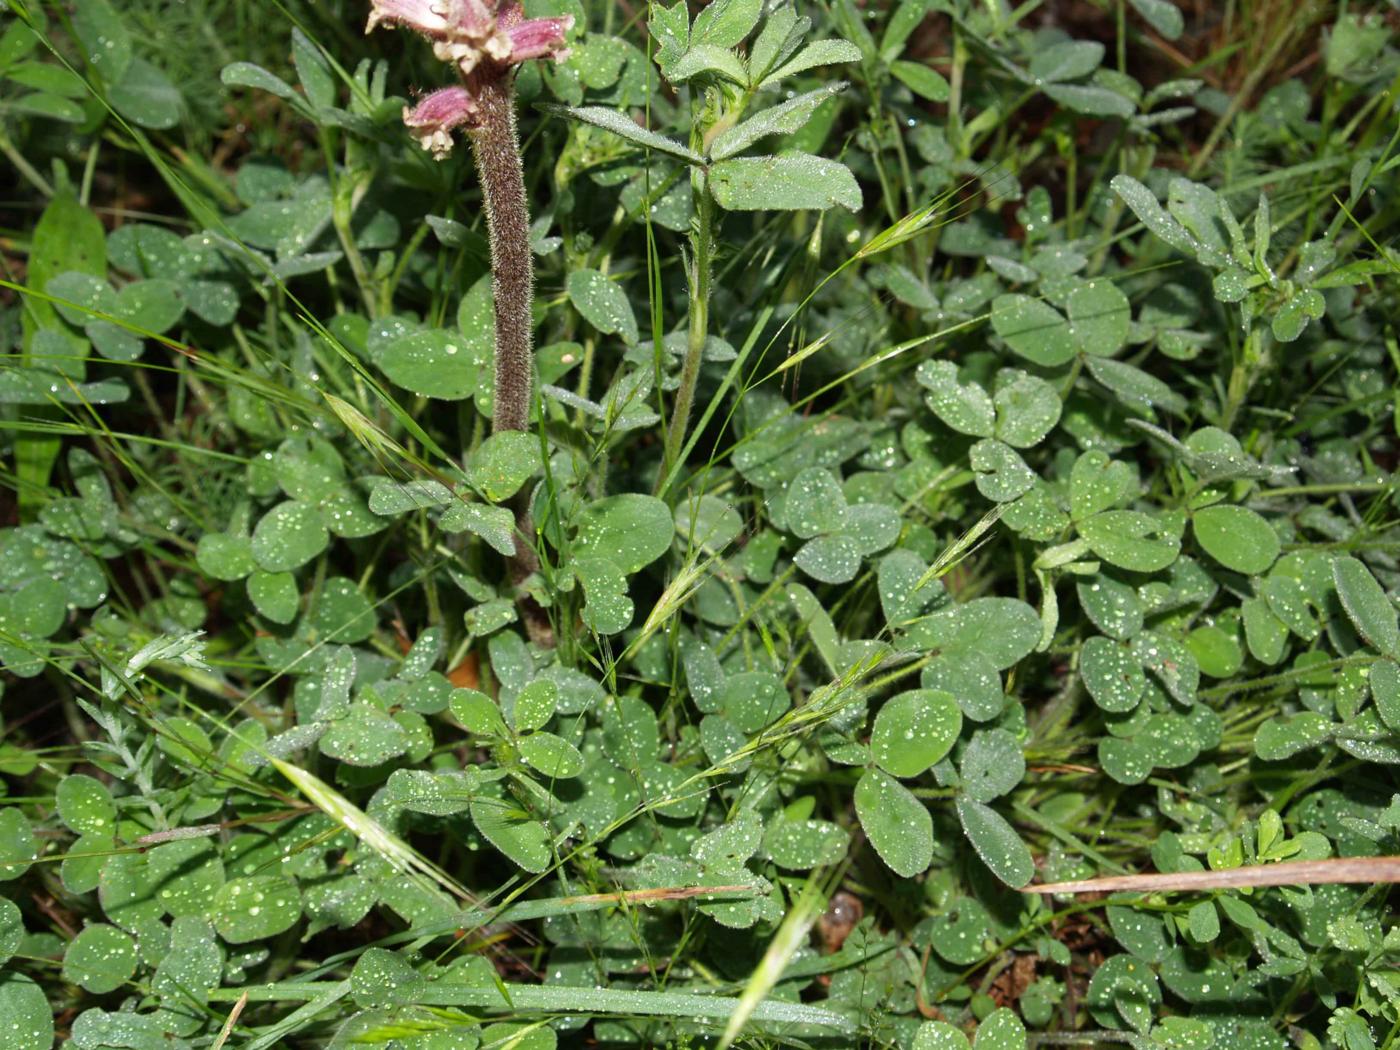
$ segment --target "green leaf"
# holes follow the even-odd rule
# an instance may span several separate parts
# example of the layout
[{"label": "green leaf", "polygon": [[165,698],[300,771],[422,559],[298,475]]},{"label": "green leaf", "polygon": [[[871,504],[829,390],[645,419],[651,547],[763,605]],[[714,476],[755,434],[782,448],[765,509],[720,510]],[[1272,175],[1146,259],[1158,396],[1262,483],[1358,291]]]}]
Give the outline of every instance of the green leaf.
[{"label": "green leaf", "polygon": [[1249,653],[1263,663],[1271,666],[1276,664],[1283,658],[1290,630],[1270,609],[1267,602],[1261,598],[1249,598],[1241,603],[1241,617]]},{"label": "green leaf", "polygon": [[762,0],[713,0],[697,16],[691,29],[690,38],[692,44],[708,44],[723,48],[737,47],[757,25],[763,6]]},{"label": "green leaf", "polygon": [[980,493],[988,499],[1001,504],[1021,497],[1035,485],[1036,477],[1019,454],[1007,445],[997,439],[983,439],[972,446],[969,455],[969,462],[976,475],[976,484]]},{"label": "green leaf", "polygon": [[1100,764],[1107,775],[1119,784],[1134,785],[1143,783],[1153,771],[1153,761],[1147,747],[1135,740],[1106,737],[1099,741],[1097,752]]},{"label": "green leaf", "polygon": [[931,818],[927,809],[908,789],[884,772],[873,768],[865,771],[855,789],[854,802],[861,825],[875,850],[890,869],[902,877],[911,878],[924,872],[932,861],[934,843]]},{"label": "green leaf", "polygon": [[577,776],[584,770],[584,759],[577,749],[565,740],[551,733],[539,732],[522,739],[518,745],[522,759],[548,779],[569,779]]},{"label": "green leaf", "polygon": [[1126,295],[1109,280],[1099,279],[1078,284],[1066,299],[1066,309],[1073,334],[1079,348],[1089,355],[1109,357],[1118,352],[1126,342],[1131,327],[1131,307]]},{"label": "green leaf", "polygon": [[709,75],[723,78],[739,86],[747,85],[748,73],[742,58],[726,48],[708,44],[697,44],[692,46],[668,67],[667,76],[673,83],[682,83],[700,76]]},{"label": "green leaf", "polygon": [[1040,634],[1040,620],[1035,610],[1024,602],[1007,598],[977,598],[939,611],[920,619],[909,634],[921,648],[937,650],[945,656],[956,654],[974,654],[984,659],[993,670],[1007,669],[1034,650]]},{"label": "green leaf", "polygon": [[1217,505],[1197,511],[1192,518],[1193,532],[1198,543],[1213,559],[1226,568],[1247,575],[1257,575],[1266,572],[1278,558],[1282,546],[1277,534],[1264,518],[1248,508],[1232,505]]},{"label": "green leaf", "polygon": [[1186,415],[1189,407],[1187,399],[1162,380],[1134,366],[1110,358],[1090,356],[1085,359],[1086,368],[1092,376],[1116,395],[1129,407],[1145,413],[1155,406],[1178,416]]},{"label": "green leaf", "polygon": [[567,280],[567,289],[570,300],[581,316],[601,332],[608,334],[620,334],[627,345],[635,345],[639,337],[637,322],[627,295],[619,285],[597,270],[581,269],[570,273]]},{"label": "green leaf", "polygon": [[959,795],[956,804],[957,813],[964,832],[979,857],[995,876],[1012,888],[1019,888],[1029,883],[1034,874],[1034,864],[1030,851],[1015,831],[1000,814],[986,805],[966,795]]},{"label": "green leaf", "polygon": [[791,707],[791,698],[780,677],[763,672],[742,672],[729,677],[720,691],[718,705],[720,713],[741,730],[747,733],[756,733],[773,722]]},{"label": "green leaf", "polygon": [[806,539],[839,529],[845,518],[847,502],[838,482],[828,469],[813,467],[802,471],[790,482],[784,494],[783,513],[789,531],[800,538]]},{"label": "green leaf", "polygon": [[1118,91],[1096,84],[1050,84],[1043,89],[1047,95],[1069,109],[1094,116],[1128,118],[1134,115],[1137,108],[1131,99]]},{"label": "green leaf", "polygon": [[251,540],[246,536],[234,536],[223,533],[207,533],[200,537],[196,551],[196,560],[201,571],[212,578],[223,581],[233,581],[241,579],[254,572],[258,567],[252,551]]},{"label": "green leaf", "polygon": [[1116,955],[1106,960],[1092,975],[1086,995],[1086,1001],[1092,1015],[1100,1025],[1130,1028],[1143,1033],[1148,1029],[1156,1009],[1162,999],[1157,977],[1144,961],[1129,955]]},{"label": "green leaf", "polygon": [[137,962],[136,943],[130,935],[112,926],[98,923],[85,926],[68,946],[63,956],[63,976],[65,980],[79,985],[93,994],[106,994],[123,986],[135,973]]},{"label": "green leaf", "polygon": [[0,808],[0,881],[13,879],[23,874],[30,866],[38,854],[38,847],[31,825],[19,808],[12,806]]},{"label": "green leaf", "polygon": [[391,774],[385,786],[385,800],[390,804],[416,812],[437,816],[448,816],[466,811],[472,798],[480,794],[483,784],[475,769],[470,768],[432,773],[422,770],[398,769]]},{"label": "green leaf", "polygon": [[583,622],[592,630],[603,635],[619,633],[629,627],[636,609],[628,594],[626,577],[620,565],[612,559],[605,556],[583,553],[574,555],[571,562],[575,575],[584,588],[586,605],[581,615]]},{"label": "green leaf", "polygon": [[1267,761],[1280,761],[1324,743],[1331,738],[1334,727],[1333,723],[1321,715],[1313,712],[1304,712],[1291,716],[1272,718],[1261,724],[1255,734],[1254,747],[1257,755]]},{"label": "green leaf", "polygon": [[1146,692],[1147,680],[1141,664],[1129,648],[1101,636],[1092,636],[1085,641],[1080,652],[1081,672],[1085,686],[1094,702],[1103,710],[1113,713],[1126,713],[1135,709]]},{"label": "green leaf", "polygon": [[406,730],[389,714],[369,703],[356,702],[345,717],[333,723],[319,741],[320,749],[325,755],[352,766],[369,767],[376,766],[406,752],[411,742]]},{"label": "green leaf", "polygon": [[973,1044],[973,1050],[1026,1050],[1027,1042],[1026,1030],[1020,1018],[1010,1009],[1002,1007],[995,1010],[980,1023],[977,1029]]},{"label": "green leaf", "polygon": [[250,600],[259,613],[276,624],[289,624],[296,616],[300,600],[294,576],[288,572],[275,572],[255,571],[248,577],[246,586]]},{"label": "green leaf", "polygon": [[336,83],[330,64],[317,46],[298,28],[292,30],[292,55],[299,81],[309,100],[318,108],[334,106],[336,99]]},{"label": "green leaf", "polygon": [[364,641],[372,635],[377,622],[373,607],[354,581],[338,576],[326,580],[316,602],[310,621],[319,640],[330,643],[353,644]]},{"label": "green leaf", "polygon": [[467,480],[488,499],[494,502],[502,502],[517,493],[523,484],[541,468],[540,442],[536,434],[521,432],[504,432],[490,435],[472,455],[466,470]]},{"label": "green leaf", "polygon": [[627,115],[616,110],[599,106],[574,107],[560,106],[545,106],[546,111],[553,112],[609,131],[640,147],[657,150],[698,166],[704,165],[705,158],[677,142],[640,127]]},{"label": "green leaf", "polygon": [[1109,575],[1101,573],[1081,580],[1076,584],[1079,601],[1086,614],[1098,629],[1111,638],[1123,641],[1135,636],[1143,627],[1145,612],[1143,604],[1135,589]]},{"label": "green leaf", "polygon": [[73,29],[92,68],[110,85],[119,82],[134,59],[132,36],[109,0],[81,0],[75,6],[73,16]]},{"label": "green leaf", "polygon": [[997,418],[994,435],[1006,444],[1018,448],[1029,448],[1035,446],[1051,432],[1061,416],[1061,401],[1053,386],[1044,380],[1016,369],[1005,369],[999,374],[994,401]]},{"label": "green leaf", "polygon": [[977,730],[967,745],[960,760],[959,767],[963,790],[976,801],[986,803],[1006,794],[1019,785],[1025,774],[1026,766],[1021,745],[1014,734],[1004,728]]},{"label": "green leaf", "polygon": [[1169,213],[1161,205],[1150,189],[1130,176],[1121,174],[1113,177],[1110,183],[1113,189],[1147,228],[1161,240],[1180,251],[1194,256],[1199,246],[1195,238]]},{"label": "green leaf", "polygon": [[1123,510],[1111,510],[1098,513],[1078,523],[1078,531],[1096,555],[1114,566],[1138,572],[1157,572],[1169,566],[1176,560],[1180,550],[1180,537],[1165,523],[1142,512]]},{"label": "green leaf", "polygon": [[663,501],[654,497],[635,493],[628,493],[603,498],[587,505],[579,516],[576,546],[580,551],[607,558],[628,574],[635,573],[666,553],[670,548],[674,525],[670,510]]},{"label": "green leaf", "polygon": [[1021,357],[1043,367],[1052,368],[1066,363],[1076,356],[1078,345],[1068,322],[1055,308],[1044,301],[1019,294],[1000,295],[993,301],[991,316],[993,329]]},{"label": "green leaf", "polygon": [[996,422],[996,410],[992,400],[983,388],[975,383],[962,384],[957,380],[958,368],[953,362],[941,359],[922,362],[916,372],[916,379],[927,391],[925,400],[931,410],[947,425],[956,432],[977,437],[991,437],[994,431]]},{"label": "green leaf", "polygon": [[1344,610],[1363,639],[1383,654],[1393,659],[1400,659],[1400,629],[1397,625],[1396,611],[1385,592],[1365,565],[1353,557],[1345,556],[1333,560],[1333,581]]},{"label": "green leaf", "polygon": [[139,126],[159,130],[175,127],[179,122],[183,107],[183,100],[179,92],[162,71],[140,57],[133,57],[120,80],[109,87],[108,96],[113,108]]},{"label": "green leaf", "polygon": [[962,714],[954,697],[945,691],[920,689],[902,693],[885,702],[876,717],[870,743],[874,760],[888,773],[901,778],[915,777],[931,767],[950,751],[961,730]]},{"label": "green leaf", "polygon": [[1326,302],[1321,293],[1314,289],[1304,289],[1296,292],[1275,312],[1271,320],[1271,332],[1281,342],[1292,342],[1299,338],[1306,329],[1310,321],[1322,318],[1326,311]]},{"label": "green leaf", "polygon": [[27,975],[10,970],[0,974],[0,1050],[48,1050],[53,1044],[55,1036],[54,1015],[44,990]]},{"label": "green leaf", "polygon": [[835,82],[764,110],[716,137],[708,151],[714,160],[722,160],[738,153],[764,138],[771,135],[795,133],[805,125],[819,106],[828,99],[842,92],[848,86],[846,82]]},{"label": "green leaf", "polygon": [[1170,0],[1128,0],[1132,7],[1150,24],[1153,29],[1168,40],[1177,40],[1184,30],[1184,17],[1178,5]]},{"label": "green leaf", "polygon": [[268,572],[283,572],[297,569],[325,550],[329,542],[329,533],[318,510],[309,503],[292,500],[277,504],[261,518],[254,529],[251,541],[252,554],[262,569]]},{"label": "green leaf", "polygon": [[0,967],[5,964],[19,948],[25,935],[22,916],[17,906],[9,898],[0,897]]},{"label": "green leaf", "polygon": [[220,936],[230,944],[241,944],[266,939],[291,928],[301,916],[301,900],[299,891],[295,882],[281,876],[265,875],[235,879],[225,883],[214,897],[210,910],[210,919]]},{"label": "green leaf", "polygon": [[508,737],[508,730],[499,708],[491,698],[474,689],[458,688],[453,691],[450,701],[451,712],[469,731],[476,735],[501,738]]},{"label": "green leaf", "polygon": [[62,627],[67,617],[67,595],[64,587],[55,579],[36,578],[30,580],[17,590],[6,594],[0,592],[0,631],[31,638],[49,638]]},{"label": "green leaf", "polygon": [[1137,477],[1127,464],[1111,460],[1107,453],[1100,450],[1091,450],[1078,457],[1071,471],[1070,488],[1070,500],[1072,516],[1077,521],[1109,509],[1131,498],[1137,487]]},{"label": "green leaf", "polygon": [[540,729],[548,723],[555,713],[558,701],[558,685],[552,680],[540,677],[524,687],[516,697],[512,713],[515,726],[518,731],[529,732]]},{"label": "green leaf", "polygon": [[452,533],[468,531],[484,540],[492,549],[505,556],[514,556],[516,549],[516,524],[514,515],[508,507],[492,506],[458,500],[446,509],[439,520],[439,526],[446,532]]},{"label": "green leaf", "polygon": [[104,278],[77,271],[66,271],[47,281],[44,290],[50,295],[64,301],[53,304],[60,316],[69,323],[80,327],[90,322],[97,313],[116,317],[119,310],[117,295]]},{"label": "green leaf", "polygon": [[827,821],[810,820],[775,820],[769,824],[762,841],[763,850],[779,868],[792,871],[807,871],[820,866],[837,863],[845,856],[850,840],[849,834],[838,825]]},{"label": "green leaf", "polygon": [[1400,732],[1400,666],[1388,658],[1372,664],[1369,676],[1369,686],[1377,711],[1385,725],[1394,731]]},{"label": "green leaf", "polygon": [[834,533],[816,537],[805,544],[794,557],[794,563],[805,573],[818,581],[833,584],[846,583],[853,579],[859,571],[861,562],[861,551],[854,538],[840,533]]},{"label": "green leaf", "polygon": [[117,812],[111,793],[100,781],[84,774],[70,774],[61,780],[56,791],[56,805],[61,820],[72,830],[81,834],[111,835],[115,832]]},{"label": "green leaf", "polygon": [[890,72],[917,96],[933,102],[944,102],[948,99],[951,89],[946,79],[939,73],[925,64],[902,60],[895,60],[890,65]]},{"label": "green leaf", "polygon": [[483,798],[471,802],[469,809],[472,820],[482,835],[502,853],[518,866],[526,871],[538,874],[548,870],[552,860],[548,830],[541,822],[531,819],[513,803],[497,799]]},{"label": "green leaf", "polygon": [[[970,1045],[966,1036],[962,1030],[945,1021],[924,1021],[916,1031],[911,1050],[969,1050]],[[970,961],[965,965],[970,965],[975,959]]]},{"label": "green leaf", "polygon": [[223,67],[220,79],[225,85],[247,87],[265,91],[287,100],[300,98],[295,89],[285,81],[259,66],[249,62],[238,61]]},{"label": "green leaf", "polygon": [[861,191],[849,169],[839,162],[806,154],[791,152],[767,157],[733,158],[720,161],[711,167],[709,178],[710,189],[717,203],[727,210],[735,211],[824,209],[837,205],[858,212],[862,205]]},{"label": "green leaf", "polygon": [[1093,73],[1101,64],[1104,53],[1103,45],[1094,41],[1063,41],[1035,50],[1029,65],[1029,72],[1037,83],[1046,83],[1082,79]]},{"label": "green leaf", "polygon": [[[939,957],[958,966],[971,966],[989,955],[987,942],[991,932],[991,917],[983,906],[974,898],[960,897],[951,902],[951,906],[928,921],[928,941]],[[968,1045],[964,1036],[960,1045],[965,1050]],[[916,1040],[916,1046],[923,1045]]]},{"label": "green leaf", "polygon": [[792,75],[822,66],[862,60],[861,48],[845,40],[832,39],[810,42],[761,81],[758,87],[765,87]]},{"label": "green leaf", "polygon": [[1191,907],[1187,916],[1187,922],[1191,937],[1198,943],[1203,944],[1214,941],[1219,935],[1221,928],[1218,914],[1214,904],[1209,900],[1199,902]]},{"label": "green leaf", "polygon": [[462,400],[473,396],[481,385],[484,361],[460,332],[447,329],[427,329],[401,337],[384,348],[378,359],[378,365],[393,383],[416,394],[439,400]]}]

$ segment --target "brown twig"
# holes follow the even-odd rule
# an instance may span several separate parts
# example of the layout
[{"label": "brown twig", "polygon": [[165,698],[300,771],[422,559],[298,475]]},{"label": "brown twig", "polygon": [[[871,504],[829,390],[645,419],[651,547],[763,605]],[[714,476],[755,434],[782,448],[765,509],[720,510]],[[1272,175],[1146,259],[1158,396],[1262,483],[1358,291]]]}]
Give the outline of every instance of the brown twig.
[{"label": "brown twig", "polygon": [[1025,886],[1022,892],[1067,894],[1114,892],[1206,891],[1227,888],[1349,883],[1400,883],[1400,856],[1333,858],[1318,860],[1284,862],[1211,871],[1125,875]]}]

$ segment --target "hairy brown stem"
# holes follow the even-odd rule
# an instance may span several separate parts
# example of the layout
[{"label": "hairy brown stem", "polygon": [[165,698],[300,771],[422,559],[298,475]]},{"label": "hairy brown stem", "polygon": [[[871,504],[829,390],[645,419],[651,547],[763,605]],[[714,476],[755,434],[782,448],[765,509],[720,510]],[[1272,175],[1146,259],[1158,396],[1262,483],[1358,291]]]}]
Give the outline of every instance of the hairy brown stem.
[{"label": "hairy brown stem", "polygon": [[[470,131],[476,168],[483,192],[492,261],[495,327],[493,432],[526,431],[529,427],[533,374],[532,341],[533,264],[530,243],[530,223],[516,121],[512,71],[483,66],[469,82],[478,108],[478,122]],[[518,601],[523,620],[531,639],[539,645],[553,646],[553,631],[546,610],[521,589],[526,579],[540,568],[533,546],[534,534],[527,489],[511,501],[516,522],[515,553],[510,562],[510,580],[520,593]]]},{"label": "hairy brown stem", "polygon": [[478,74],[474,86],[480,121],[470,132],[475,161],[485,200],[492,263],[495,319],[495,377],[493,431],[528,430],[532,382],[532,327],[533,269],[530,242],[530,225],[515,115],[513,73],[493,69]]}]

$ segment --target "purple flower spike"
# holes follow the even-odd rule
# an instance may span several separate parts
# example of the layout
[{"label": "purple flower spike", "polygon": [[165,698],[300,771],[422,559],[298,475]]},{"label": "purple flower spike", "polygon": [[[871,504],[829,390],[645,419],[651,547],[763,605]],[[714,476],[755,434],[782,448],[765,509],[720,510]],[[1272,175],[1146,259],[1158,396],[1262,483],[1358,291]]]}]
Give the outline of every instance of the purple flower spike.
[{"label": "purple flower spike", "polygon": [[463,76],[469,76],[481,66],[494,67],[501,73],[508,67],[532,59],[548,57],[558,60],[568,56],[563,39],[573,24],[572,16],[525,20],[519,0],[373,0],[366,33],[381,25],[395,25],[411,29],[431,40],[435,54],[440,60],[457,65]]},{"label": "purple flower spike", "polygon": [[453,147],[452,130],[458,127],[473,125],[479,114],[475,100],[465,87],[455,86],[435,91],[424,97],[413,107],[404,109],[403,118],[406,125],[425,150],[430,150],[436,160],[446,159]]}]

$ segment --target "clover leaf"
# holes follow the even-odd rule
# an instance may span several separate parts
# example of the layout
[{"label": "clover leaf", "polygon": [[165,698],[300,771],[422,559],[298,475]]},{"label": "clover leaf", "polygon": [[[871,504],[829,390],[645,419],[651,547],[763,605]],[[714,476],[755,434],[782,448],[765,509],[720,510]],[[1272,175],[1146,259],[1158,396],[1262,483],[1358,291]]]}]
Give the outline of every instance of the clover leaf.
[{"label": "clover leaf", "polygon": [[877,714],[871,738],[872,755],[881,768],[896,777],[909,778],[924,772],[945,756],[956,740],[962,725],[962,713],[953,696],[940,690],[920,689],[902,693],[886,702]]},{"label": "clover leaf", "polygon": [[806,542],[794,556],[794,562],[809,576],[826,583],[845,583],[853,579],[859,570],[862,558],[889,547],[898,537],[900,524],[897,512],[882,504],[849,505],[834,477],[823,468],[810,468],[799,473],[789,485],[785,496],[784,511],[791,531]]},{"label": "clover leaf", "polygon": [[910,878],[926,870],[932,860],[934,843],[932,820],[926,807],[905,787],[892,777],[877,769],[867,769],[858,782],[854,794],[856,813],[867,836],[881,858],[891,870],[902,877]]}]

